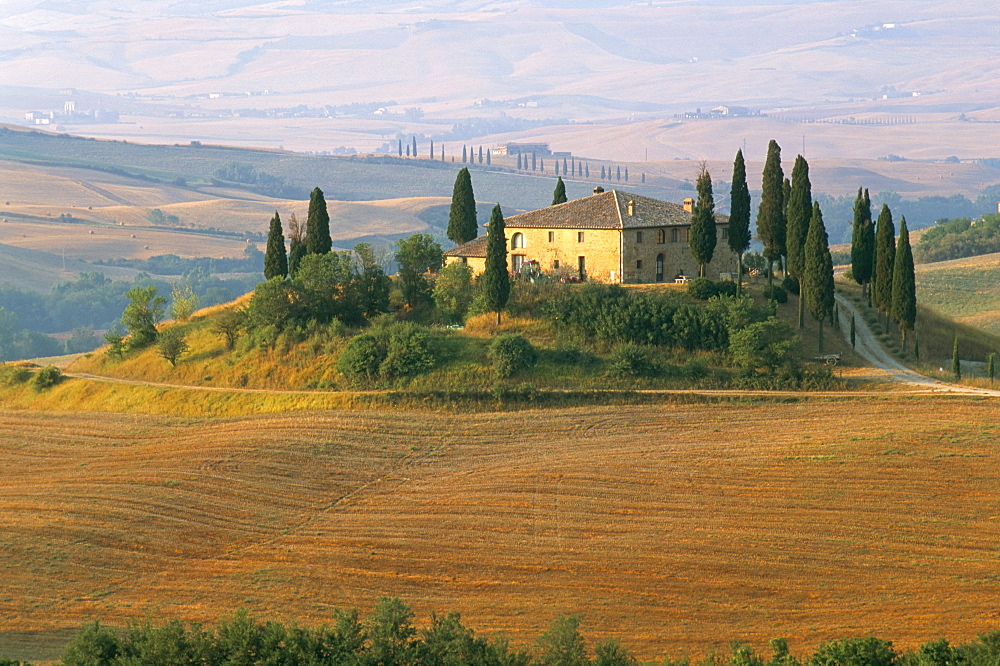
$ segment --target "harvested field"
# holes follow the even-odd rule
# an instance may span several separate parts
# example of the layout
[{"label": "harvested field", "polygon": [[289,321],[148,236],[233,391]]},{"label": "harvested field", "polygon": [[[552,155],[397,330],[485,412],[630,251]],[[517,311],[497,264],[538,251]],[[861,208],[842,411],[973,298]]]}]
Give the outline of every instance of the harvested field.
[{"label": "harvested field", "polygon": [[741,638],[760,648],[770,636],[787,636],[800,654],[825,639],[874,633],[905,647],[943,635],[956,642],[1000,625],[996,544],[1000,538],[1000,407],[994,400],[888,396],[883,399],[812,399],[787,403],[613,407],[470,415],[329,412],[214,420],[96,414],[0,412],[0,459],[7,480],[0,489],[0,540],[7,564],[0,609],[7,631],[54,630],[95,618],[115,624],[146,617],[211,621],[241,606],[265,617],[319,624],[337,607],[369,608],[380,595],[398,595],[414,605],[421,622],[433,611],[456,610],[477,630],[507,632],[516,643],[529,644],[560,612],[582,613],[588,639],[619,635],[644,658],[693,652]]}]

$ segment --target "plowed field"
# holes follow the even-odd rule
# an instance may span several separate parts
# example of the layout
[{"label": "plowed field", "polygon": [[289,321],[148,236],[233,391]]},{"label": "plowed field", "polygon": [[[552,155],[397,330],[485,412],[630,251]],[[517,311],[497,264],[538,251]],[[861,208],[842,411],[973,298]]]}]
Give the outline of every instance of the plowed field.
[{"label": "plowed field", "polygon": [[959,641],[1000,625],[1000,404],[993,399],[896,397],[764,404],[607,407],[459,416],[418,413],[315,413],[224,420],[16,412],[0,413],[0,551],[4,560],[0,610],[7,632],[72,627],[94,617],[112,625],[147,617],[212,621],[242,606],[263,617],[319,624],[337,607],[369,608],[380,595],[397,595],[413,605],[421,622],[433,611],[458,610],[477,631],[505,631],[516,643],[530,644],[559,613],[580,613],[589,640],[615,635],[646,658],[693,653],[740,638],[762,649],[768,637],[786,636],[799,654],[825,639],[874,633],[905,647],[940,636]]}]

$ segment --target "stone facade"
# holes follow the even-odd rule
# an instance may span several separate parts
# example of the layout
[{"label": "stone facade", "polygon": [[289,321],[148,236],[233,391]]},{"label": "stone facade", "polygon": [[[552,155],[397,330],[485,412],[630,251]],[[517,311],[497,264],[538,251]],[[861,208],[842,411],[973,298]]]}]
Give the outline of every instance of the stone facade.
[{"label": "stone facade", "polygon": [[[674,204],[615,190],[604,192],[599,189],[592,196],[505,219],[509,266],[512,272],[527,262],[537,262],[538,268],[543,274],[612,283],[642,283],[673,282],[678,275],[696,277],[698,268],[687,245],[691,219],[690,200],[683,205]],[[736,257],[727,246],[728,218],[716,215],[719,236],[713,260],[706,268],[706,275],[713,279],[735,270]],[[477,275],[483,270],[485,254],[485,236],[445,252],[445,262],[466,261]]]}]

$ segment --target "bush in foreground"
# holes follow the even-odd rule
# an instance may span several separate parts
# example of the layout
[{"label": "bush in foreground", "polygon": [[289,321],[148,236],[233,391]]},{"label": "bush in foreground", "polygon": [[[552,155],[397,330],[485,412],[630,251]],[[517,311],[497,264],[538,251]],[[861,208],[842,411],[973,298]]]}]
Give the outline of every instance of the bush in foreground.
[{"label": "bush in foreground", "polygon": [[505,334],[497,337],[490,345],[489,356],[493,363],[494,370],[499,377],[507,378],[531,368],[537,363],[538,355],[533,345],[523,336],[516,334]]}]

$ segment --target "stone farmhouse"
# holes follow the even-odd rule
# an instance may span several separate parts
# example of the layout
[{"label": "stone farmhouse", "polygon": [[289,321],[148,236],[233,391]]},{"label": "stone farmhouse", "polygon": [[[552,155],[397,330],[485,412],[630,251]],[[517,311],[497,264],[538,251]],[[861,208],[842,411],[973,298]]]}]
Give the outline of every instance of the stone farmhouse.
[{"label": "stone farmhouse", "polygon": [[[697,276],[698,267],[691,254],[688,243],[691,223],[693,200],[687,199],[680,205],[616,190],[605,191],[597,186],[592,196],[505,218],[509,268],[516,273],[528,267],[549,275],[612,283],[636,284],[666,282]],[[728,247],[728,216],[716,215],[718,240],[712,262],[706,267],[706,276],[714,279],[726,273],[735,272],[736,256]],[[486,236],[480,237],[445,252],[445,263],[466,262],[477,275],[485,269]]]}]

